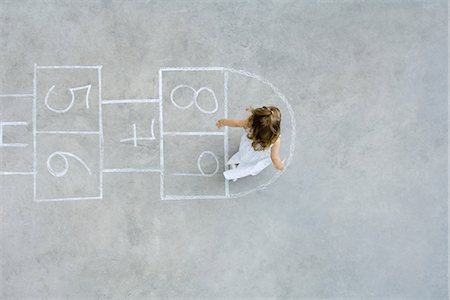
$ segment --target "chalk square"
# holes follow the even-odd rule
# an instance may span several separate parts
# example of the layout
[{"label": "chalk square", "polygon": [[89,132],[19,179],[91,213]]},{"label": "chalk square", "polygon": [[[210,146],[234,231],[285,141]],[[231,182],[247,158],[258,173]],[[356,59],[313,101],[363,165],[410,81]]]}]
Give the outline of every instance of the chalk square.
[{"label": "chalk square", "polygon": [[0,147],[0,172],[33,172],[33,135],[32,112],[32,102],[33,98],[31,97],[0,97],[0,122],[26,122],[26,125],[13,126],[7,125],[3,125],[3,143],[10,144],[27,144],[23,147]]},{"label": "chalk square", "polygon": [[[164,188],[163,199],[167,196],[203,196],[207,195],[220,196],[225,196],[225,181],[222,173],[224,169],[223,153],[224,153],[223,141],[223,136],[164,136]],[[198,165],[207,176],[202,176]],[[203,152],[203,157],[199,160]]]},{"label": "chalk square", "polygon": [[[68,200],[72,199],[74,200],[86,198],[101,198],[102,196],[100,161],[100,153],[99,138],[98,134],[51,134],[41,133],[36,136],[36,195],[35,201]],[[54,153],[63,153],[67,160],[67,169],[63,157]],[[66,168],[67,172],[62,176],[56,176],[51,173],[63,173]]]},{"label": "chalk square", "polygon": [[[159,103],[141,103],[137,104],[128,103],[124,104],[113,104],[103,105],[103,111],[102,113],[104,122],[103,126],[104,138],[104,169],[110,169],[130,168],[141,169],[159,169],[160,161],[160,150]],[[136,147],[134,144],[133,135],[134,131],[133,124],[136,128]],[[150,137],[154,137],[154,139],[146,139]]]},{"label": "chalk square", "polygon": [[38,68],[36,71],[36,129],[39,131],[99,131],[100,100],[99,69],[42,69]]},{"label": "chalk square", "polygon": [[162,81],[162,85],[161,89],[162,95],[162,104],[164,121],[163,126],[165,132],[170,131],[181,131],[185,132],[189,131],[198,132],[220,131],[215,127],[215,120],[224,117],[224,75],[223,71],[161,71]]}]

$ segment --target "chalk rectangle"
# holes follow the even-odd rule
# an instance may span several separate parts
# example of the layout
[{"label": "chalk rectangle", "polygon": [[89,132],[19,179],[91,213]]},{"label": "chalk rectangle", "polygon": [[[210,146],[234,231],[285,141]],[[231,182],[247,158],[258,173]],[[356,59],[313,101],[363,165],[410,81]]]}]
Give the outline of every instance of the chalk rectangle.
[{"label": "chalk rectangle", "polygon": [[99,122],[101,105],[100,104],[100,67],[80,66],[61,66],[47,67],[36,66],[35,90],[36,120],[36,130],[41,131],[100,131],[100,126]]},{"label": "chalk rectangle", "polygon": [[223,154],[223,136],[186,136],[165,136],[164,139],[164,192],[161,199],[167,199],[173,196],[189,199],[200,198],[204,196],[213,195],[225,197],[225,186],[223,174],[224,169]]},{"label": "chalk rectangle", "polygon": [[159,146],[159,103],[122,103],[114,105],[103,105],[104,131],[104,169],[133,169],[138,170],[155,169],[159,169]]},{"label": "chalk rectangle", "polygon": [[50,201],[77,200],[98,198],[102,198],[101,169],[101,163],[99,139],[98,135],[86,134],[36,134],[36,173],[35,188],[36,190],[35,201]]},{"label": "chalk rectangle", "polygon": [[224,117],[224,88],[223,69],[211,68],[166,68],[161,70],[160,75],[160,88],[163,116],[163,124],[164,132],[217,132],[216,119]]}]

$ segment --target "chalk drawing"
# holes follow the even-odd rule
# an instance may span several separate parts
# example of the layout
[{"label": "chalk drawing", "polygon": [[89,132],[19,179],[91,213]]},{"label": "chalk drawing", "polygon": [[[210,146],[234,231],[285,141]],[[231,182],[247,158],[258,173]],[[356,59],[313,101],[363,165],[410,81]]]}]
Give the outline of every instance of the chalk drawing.
[{"label": "chalk drawing", "polygon": [[[86,165],[82,159],[72,153],[66,152],[56,151],[58,152],[54,152],[48,157],[47,162],[47,168],[48,170],[53,176],[58,177],[64,176],[67,172],[69,168],[69,164],[67,158],[67,157],[71,157],[75,159],[81,164],[85,167],[89,174],[90,175],[92,174],[90,168]],[[63,158],[64,162],[64,166],[63,170],[58,172],[53,169],[51,165],[51,160],[57,156]]]},{"label": "chalk drawing", "polygon": [[163,135],[173,136],[177,136],[179,135],[184,136],[188,136],[190,135],[195,136],[199,136],[218,135],[224,135],[224,132],[213,132],[215,131],[207,132],[169,132],[165,131],[167,132],[163,132]]},{"label": "chalk drawing", "polygon": [[[38,202],[49,201],[81,200],[96,199],[102,199],[103,195],[103,183],[102,179],[103,157],[103,131],[101,94],[102,96],[101,72],[102,66],[38,66],[34,64],[33,87],[33,105],[32,109],[33,133],[33,200]],[[82,136],[88,137],[89,135],[98,136],[98,148],[99,170],[98,174],[99,178],[98,191],[97,195],[85,196],[76,196],[39,199],[37,193],[38,188],[37,183],[37,177],[41,174],[37,170],[37,142],[42,135],[64,135],[68,138],[79,138]],[[98,119],[98,131],[59,130],[41,131],[37,130],[37,124],[42,116],[37,113],[37,103],[42,101],[47,109],[58,114],[63,114],[71,110],[78,98],[81,98],[83,106],[89,111],[93,102],[98,101]],[[94,70],[97,74],[95,79],[91,77],[90,81],[98,81],[98,99],[94,99],[90,96],[92,88],[97,86],[92,84],[81,84],[78,86],[67,87],[66,90],[69,97],[67,104],[64,104],[64,108],[57,108],[50,100],[55,92],[56,85],[50,85],[49,89],[45,91],[43,99],[38,99],[38,78],[42,69],[49,69],[45,72],[53,71],[59,78],[63,74],[74,74],[65,72],[65,70],[75,69],[82,73],[87,72],[92,75],[90,69]],[[88,176],[93,176],[92,171],[82,159],[74,154],[69,152],[55,151],[47,159],[46,163],[48,172],[55,177],[62,177],[69,171],[69,165],[74,162],[68,160],[74,160],[85,169]],[[54,163],[57,158],[62,159],[63,163],[63,170],[56,170]],[[96,182],[89,178],[87,182]],[[92,117],[91,113],[88,117]],[[55,142],[59,138],[56,137]],[[88,138],[92,141],[94,139]]]},{"label": "chalk drawing", "polygon": [[0,147],[24,147],[28,146],[28,144],[20,143],[4,143],[3,140],[3,130],[4,126],[27,126],[27,122],[0,122]]},{"label": "chalk drawing", "polygon": [[[200,173],[172,173],[172,175],[181,176],[204,176],[208,177],[213,176],[219,171],[219,162],[217,157],[213,152],[209,151],[203,151],[199,156],[197,160],[197,167]],[[216,166],[214,171],[210,173],[205,173],[201,165],[201,161],[203,160],[205,156],[209,156],[212,157],[215,162],[215,166]]]},{"label": "chalk drawing", "polygon": [[[163,95],[164,87],[163,72],[221,72],[223,76],[223,118],[228,118],[229,101],[228,97],[229,81],[230,74],[237,75],[254,79],[268,86],[284,104],[290,117],[291,130],[290,137],[289,153],[285,163],[285,170],[290,166],[295,148],[296,124],[293,110],[285,96],[272,83],[261,77],[246,71],[236,69],[220,67],[167,67],[159,69],[159,97],[146,99],[124,99],[102,100],[102,80],[101,76],[102,66],[98,65],[88,66],[71,65],[61,66],[39,66],[35,64],[33,78],[33,94],[0,94],[0,98],[10,97],[23,98],[32,97],[33,153],[33,168],[32,172],[22,171],[11,172],[7,171],[0,171],[0,175],[33,175],[33,193],[35,201],[59,201],[68,200],[103,199],[103,188],[102,173],[160,173],[160,196],[162,200],[213,199],[223,199],[240,197],[265,188],[279,178],[284,171],[278,171],[266,182],[248,190],[240,192],[230,193],[230,182],[224,179],[225,190],[223,195],[173,195],[165,194],[164,187],[165,174],[164,157],[164,136],[223,136],[224,164],[228,159],[228,128],[224,127],[221,131],[188,132],[164,131]],[[36,163],[37,157],[36,152],[36,138],[38,134],[97,135],[99,139],[100,177],[99,196],[40,199],[36,199]],[[98,70],[99,104],[99,131],[38,131],[36,126],[37,84],[37,71],[41,69],[94,69]],[[159,146],[160,153],[159,168],[133,168],[103,169],[104,142],[103,129],[102,105],[111,105],[114,104],[159,104]],[[194,106],[201,112],[205,114],[213,114],[217,112],[219,107],[219,102],[214,91],[207,86],[203,86],[197,89],[185,84],[178,84],[169,93],[170,102],[179,109],[184,110]],[[91,170],[81,158],[69,152],[55,151],[47,158],[47,169],[53,176],[58,177],[64,176],[69,171],[69,159],[74,159],[92,176]],[[204,151],[199,156],[197,160],[198,173],[173,173],[174,175],[187,176],[197,176],[210,177],[216,175],[220,169],[218,156],[210,151]],[[89,96],[92,85],[84,85],[66,89],[70,94],[69,103],[62,109],[55,107],[49,103],[50,96],[54,91],[56,85],[52,85],[45,95],[44,102],[49,110],[60,114],[69,111],[74,105],[76,93],[85,91],[84,104],[86,110],[90,108]],[[154,127],[156,120],[152,118],[150,126],[150,136],[144,137],[137,136],[137,124],[132,122],[132,137],[121,139],[120,142],[132,142],[135,148],[140,140],[155,140]],[[27,122],[0,122],[0,146],[24,147],[28,144],[3,144],[3,126],[27,126]],[[208,158],[215,162],[215,168],[210,172],[205,172],[201,162]],[[62,170],[55,170],[51,162],[57,157],[63,160],[64,166]],[[207,96],[212,103],[212,108],[206,108],[197,100],[202,96]],[[188,93],[188,102],[183,104],[179,103],[178,92]],[[228,166],[224,165],[225,171]]]},{"label": "chalk drawing", "polygon": [[156,172],[160,172],[160,170],[158,169],[148,169],[130,168],[117,168],[115,169],[103,169],[103,172],[108,173],[145,173],[150,172],[148,173]]},{"label": "chalk drawing", "polygon": [[53,91],[55,87],[55,85],[53,85],[47,92],[45,98],[45,104],[48,109],[54,112],[59,113],[65,113],[70,110],[73,106],[75,98],[75,93],[73,92],[86,89],[85,102],[86,108],[89,109],[89,95],[91,87],[91,85],[82,86],[74,88],[69,88],[69,91],[71,95],[71,100],[68,106],[64,109],[56,109],[52,107],[48,104],[48,100],[49,96]]},{"label": "chalk drawing", "polygon": [[5,97],[16,97],[20,98],[33,97],[33,94],[0,94],[0,98]]},{"label": "chalk drawing", "polygon": [[134,122],[132,126],[133,128],[133,137],[129,138],[125,138],[120,140],[120,142],[127,143],[125,142],[133,141],[134,147],[137,147],[137,141],[143,141],[147,140],[147,141],[151,140],[155,140],[154,129],[154,125],[155,119],[153,118],[151,122],[150,129],[150,137],[137,137],[137,130],[136,125]]},{"label": "chalk drawing", "polygon": [[[218,101],[216,96],[213,90],[207,87],[201,87],[200,89],[196,90],[192,87],[187,85],[182,84],[177,86],[173,89],[172,90],[170,94],[170,98],[173,105],[178,108],[183,110],[188,108],[195,104],[195,105],[202,113],[209,114],[215,113],[218,109]],[[192,99],[185,105],[184,106],[177,103],[174,99],[174,95],[176,91],[182,89],[187,89],[191,91],[192,93]],[[198,99],[199,95],[203,92],[205,92],[209,93],[214,101],[214,107],[212,110],[208,110],[201,107],[198,103]]]},{"label": "chalk drawing", "polygon": [[104,100],[103,99],[102,104],[108,105],[107,104],[130,104],[149,103],[159,103],[160,100],[158,99],[122,99],[120,100]]}]

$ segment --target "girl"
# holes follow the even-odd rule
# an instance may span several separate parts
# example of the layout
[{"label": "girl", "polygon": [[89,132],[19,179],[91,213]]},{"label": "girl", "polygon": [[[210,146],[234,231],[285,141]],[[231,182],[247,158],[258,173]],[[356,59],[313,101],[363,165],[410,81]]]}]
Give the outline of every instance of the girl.
[{"label": "girl", "polygon": [[281,112],[276,106],[264,106],[256,109],[250,108],[246,110],[252,114],[246,119],[237,120],[233,119],[220,119],[216,122],[216,126],[220,128],[224,126],[237,127],[242,127],[245,131],[242,136],[239,147],[239,151],[230,158],[226,165],[231,165],[231,169],[223,172],[226,179],[235,181],[240,178],[250,175],[256,175],[268,166],[272,162],[275,167],[279,170],[284,170],[284,160],[282,161],[279,156],[280,140],[280,132]]}]

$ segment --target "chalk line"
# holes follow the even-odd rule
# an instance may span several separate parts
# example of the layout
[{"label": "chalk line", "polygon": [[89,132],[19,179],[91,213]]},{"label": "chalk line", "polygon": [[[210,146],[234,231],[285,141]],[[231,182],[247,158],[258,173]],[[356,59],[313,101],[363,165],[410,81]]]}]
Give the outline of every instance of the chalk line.
[{"label": "chalk line", "polygon": [[226,69],[222,67],[166,67],[164,68],[160,68],[160,71],[222,71]]},{"label": "chalk line", "polygon": [[103,102],[102,95],[102,67],[101,65],[98,69],[98,87],[99,91],[98,95],[99,117],[99,186],[100,198],[103,198],[103,174],[102,169],[103,171],[104,157],[104,134],[103,130],[102,107],[102,100]]},{"label": "chalk line", "polygon": [[154,172],[158,173],[161,171],[158,169],[146,169],[128,168],[119,168],[117,169],[104,169],[103,172],[108,173],[137,173]]},{"label": "chalk line", "polygon": [[98,131],[36,131],[36,134],[78,134],[93,135],[100,134],[100,132]]},{"label": "chalk line", "polygon": [[[219,167],[219,162],[217,157],[213,152],[209,151],[203,151],[199,156],[197,160],[197,167],[200,172],[201,173],[173,173],[170,175],[181,176],[196,176],[209,177],[213,176],[218,173]],[[212,156],[215,161],[216,165],[216,166],[215,170],[211,173],[205,173],[201,165],[201,161],[204,157],[206,155]]]},{"label": "chalk line", "polygon": [[36,66],[37,69],[100,69],[103,67],[100,65],[95,66],[75,65],[63,65],[59,66]]},{"label": "chalk line", "polygon": [[[227,119],[228,117],[228,71],[224,72],[224,118]],[[228,170],[227,169],[228,153],[228,126],[224,126],[224,171]],[[226,197],[229,197],[229,181],[225,179],[225,193]]]},{"label": "chalk line", "polygon": [[36,165],[37,167],[36,140],[36,127],[37,129],[36,120],[36,109],[37,93],[36,95],[37,80],[36,75],[37,77],[37,64],[34,64],[33,77],[33,99],[32,112],[33,134],[33,188],[33,200],[36,201],[36,194],[37,186],[36,188],[37,169]]},{"label": "chalk line", "polygon": [[163,100],[162,89],[163,91],[162,76],[162,71],[160,68],[158,72],[159,76],[159,97],[160,101],[159,104],[160,108],[159,112],[160,116],[160,147],[160,171],[161,169],[160,176],[160,195],[161,199],[163,198],[164,194],[164,160],[163,151],[164,147],[163,146],[164,142],[163,131]]},{"label": "chalk line", "polygon": [[64,201],[83,200],[101,200],[102,198],[101,194],[100,196],[88,197],[77,197],[59,198],[49,198],[39,199],[35,199],[34,202],[47,202]]},{"label": "chalk line", "polygon": [[173,136],[207,136],[212,135],[219,136],[224,135],[224,132],[220,131],[221,132],[210,131],[212,132],[175,132],[167,131],[169,132],[165,132],[161,133],[164,135]]},{"label": "chalk line", "polygon": [[131,104],[150,103],[158,103],[161,101],[158,99],[122,99],[120,100],[104,100],[103,99],[102,104],[108,105],[109,104],[124,104],[126,103]]},{"label": "chalk line", "polygon": [[[60,177],[64,176],[67,172],[69,168],[69,164],[66,156],[74,158],[76,160],[85,167],[89,174],[90,175],[92,175],[91,170],[81,158],[73,154],[68,152],[56,151],[51,154],[47,159],[47,168],[50,173],[54,176],[56,177]],[[58,156],[63,158],[64,162],[64,168],[63,170],[58,172],[54,170],[51,166],[51,161],[53,157]]]},{"label": "chalk line", "polygon": [[120,142],[126,143],[125,142],[133,141],[134,147],[137,147],[137,141],[151,141],[156,139],[154,135],[154,123],[155,119],[153,118],[152,117],[150,133],[152,135],[149,137],[137,137],[137,132],[136,123],[133,123],[133,137],[129,138],[120,139]]},{"label": "chalk line", "polygon": [[[215,113],[218,109],[218,101],[216,96],[213,90],[207,87],[202,87],[197,90],[196,91],[193,87],[183,84],[181,84],[172,89],[171,93],[170,94],[170,98],[173,105],[179,109],[185,110],[192,106],[194,104],[202,113],[209,114]],[[187,104],[183,106],[184,105],[180,105],[173,99],[174,93],[179,89],[188,89],[193,92],[193,93],[191,101]],[[214,107],[212,110],[208,110],[201,107],[198,103],[198,96],[204,91],[205,91],[212,95],[214,102]]]},{"label": "chalk line", "polygon": [[0,175],[33,175],[36,173],[34,172],[18,172],[4,171],[0,171]]},{"label": "chalk line", "polygon": [[54,85],[50,87],[51,88],[47,91],[44,102],[46,107],[51,111],[55,112],[56,113],[65,113],[70,110],[73,106],[74,105],[75,97],[74,91],[83,90],[83,89],[87,89],[87,91],[85,97],[86,108],[89,109],[89,100],[88,102],[91,85],[82,86],[74,88],[69,88],[69,90],[71,94],[71,99],[69,104],[66,108],[62,109],[56,109],[50,106],[48,102],[48,98],[50,94],[51,94],[55,87],[55,85]]},{"label": "chalk line", "polygon": [[16,97],[20,98],[25,97],[33,97],[34,94],[0,94],[0,98],[3,97]]},{"label": "chalk line", "polygon": [[165,201],[168,200],[201,200],[206,199],[204,200],[211,199],[226,199],[226,196],[222,195],[191,195],[193,196],[185,195],[166,195],[165,197],[161,198],[161,199]]},{"label": "chalk line", "polygon": [[24,147],[28,146],[28,144],[22,143],[3,143],[3,127],[6,126],[25,126],[29,123],[22,121],[2,122],[0,120],[0,147]]}]

